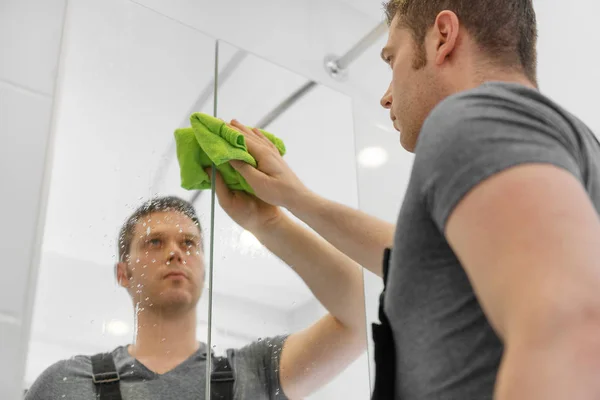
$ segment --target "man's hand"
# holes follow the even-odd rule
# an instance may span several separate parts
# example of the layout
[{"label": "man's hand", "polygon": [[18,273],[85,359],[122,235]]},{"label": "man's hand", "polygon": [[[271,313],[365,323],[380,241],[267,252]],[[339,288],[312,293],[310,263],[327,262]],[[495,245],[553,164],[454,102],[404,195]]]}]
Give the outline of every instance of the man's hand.
[{"label": "man's hand", "polygon": [[256,128],[250,129],[234,119],[229,126],[237,130],[244,135],[249,153],[257,160],[257,168],[241,161],[231,161],[230,164],[243,176],[253,189],[257,197],[270,204],[289,208],[304,195],[310,192],[283,159],[274,145]]},{"label": "man's hand", "polygon": [[[268,204],[257,198],[244,192],[230,190],[226,185],[220,173],[216,170],[215,188],[219,203],[229,216],[239,225],[243,228],[253,233],[263,230],[268,230],[268,228],[276,224],[282,219],[283,213],[278,207]],[[207,173],[212,177],[212,169],[208,168]]]}]

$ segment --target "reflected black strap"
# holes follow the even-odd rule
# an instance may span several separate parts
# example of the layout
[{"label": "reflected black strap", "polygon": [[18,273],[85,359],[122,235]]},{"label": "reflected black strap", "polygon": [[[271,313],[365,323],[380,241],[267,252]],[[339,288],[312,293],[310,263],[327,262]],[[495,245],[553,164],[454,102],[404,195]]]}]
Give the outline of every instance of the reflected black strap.
[{"label": "reflected black strap", "polygon": [[120,389],[120,377],[116,369],[112,354],[108,353],[103,353],[92,356],[91,358],[93,374],[93,381],[95,385],[99,400],[122,400]]},{"label": "reflected black strap", "polygon": [[233,400],[233,393],[234,381],[235,381],[233,369],[231,367],[228,357],[227,356],[213,358],[213,370],[211,374],[211,400]]}]

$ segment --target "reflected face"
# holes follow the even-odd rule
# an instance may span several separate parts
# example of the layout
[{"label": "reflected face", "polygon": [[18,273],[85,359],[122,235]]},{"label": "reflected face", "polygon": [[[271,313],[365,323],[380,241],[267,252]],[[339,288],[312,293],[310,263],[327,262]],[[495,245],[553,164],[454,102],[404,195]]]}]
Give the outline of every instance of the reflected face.
[{"label": "reflected face", "polygon": [[411,32],[408,28],[399,26],[397,16],[392,22],[390,27],[388,41],[381,54],[382,59],[392,68],[392,80],[386,92],[381,100],[381,105],[390,111],[390,117],[393,122],[394,128],[400,132],[400,142],[407,151],[414,152],[419,134],[425,119],[437,103],[443,98],[444,91],[442,82],[435,70],[435,63],[428,59],[426,44],[421,46],[417,45]]},{"label": "reflected face", "polygon": [[201,297],[205,271],[200,229],[192,220],[183,214],[175,211],[152,213],[140,219],[135,228],[128,259],[127,261],[119,264],[119,278],[121,285],[127,288],[135,302],[141,307],[154,307],[158,309],[181,310],[195,307]]}]

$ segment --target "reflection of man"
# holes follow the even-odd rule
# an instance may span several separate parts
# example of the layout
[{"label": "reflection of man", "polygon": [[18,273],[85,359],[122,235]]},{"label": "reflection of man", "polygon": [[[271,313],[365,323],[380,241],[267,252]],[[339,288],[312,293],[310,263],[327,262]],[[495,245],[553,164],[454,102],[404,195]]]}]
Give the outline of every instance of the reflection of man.
[{"label": "reflection of man", "polygon": [[[592,133],[581,121],[536,90],[536,20],[531,0],[393,0],[386,6],[391,20],[389,39],[381,55],[392,69],[392,82],[382,101],[400,133],[402,147],[415,152],[412,174],[396,227],[312,194],[299,181],[260,133],[232,123],[246,135],[249,149],[258,162],[259,170],[245,164],[233,163],[262,200],[286,207],[347,255],[386,279],[380,325],[376,325],[373,332],[376,345],[376,399],[491,399],[495,393],[497,399],[600,399],[600,146]],[[381,268],[385,248],[393,245],[389,267]]]},{"label": "reflection of man", "polygon": [[[120,285],[129,291],[136,309],[136,339],[134,344],[117,348],[103,358],[80,356],[54,364],[39,377],[28,393],[26,399],[96,399],[96,393],[102,390],[105,396],[117,388],[124,399],[204,399],[207,348],[196,340],[196,307],[202,292],[205,272],[201,234],[198,219],[190,204],[176,197],[154,199],[141,207],[130,217],[121,230],[117,274]],[[276,208],[249,196],[228,191],[221,183],[218,194],[222,205],[234,220],[257,236],[265,246],[294,268],[330,313],[304,331],[258,341],[240,349],[228,351],[227,359],[234,372],[233,397],[222,397],[238,399],[280,399],[305,397],[332,379],[360,355],[366,347],[366,332],[364,326],[364,306],[362,300],[362,275],[359,267],[323,240],[290,220]],[[120,381],[93,383],[116,375],[97,373],[110,368],[113,359]],[[289,251],[291,242],[298,243],[304,250],[301,254]],[[99,397],[103,400],[116,400],[120,397]],[[336,281],[335,287],[327,284]]]}]

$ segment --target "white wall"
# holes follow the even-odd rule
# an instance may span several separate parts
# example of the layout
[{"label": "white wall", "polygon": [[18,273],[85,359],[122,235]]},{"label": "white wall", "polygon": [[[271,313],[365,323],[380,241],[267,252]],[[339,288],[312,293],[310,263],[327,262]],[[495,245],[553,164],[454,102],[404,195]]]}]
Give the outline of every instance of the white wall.
[{"label": "white wall", "polygon": [[2,212],[3,228],[0,234],[0,252],[3,256],[0,285],[0,398],[9,400],[21,397],[22,377],[24,367],[29,324],[37,273],[37,258],[41,236],[38,226],[43,219],[46,187],[42,185],[48,158],[47,144],[49,140],[55,83],[65,6],[65,0],[48,0],[43,2],[30,0],[2,0],[0,4],[0,157],[0,208]]}]

